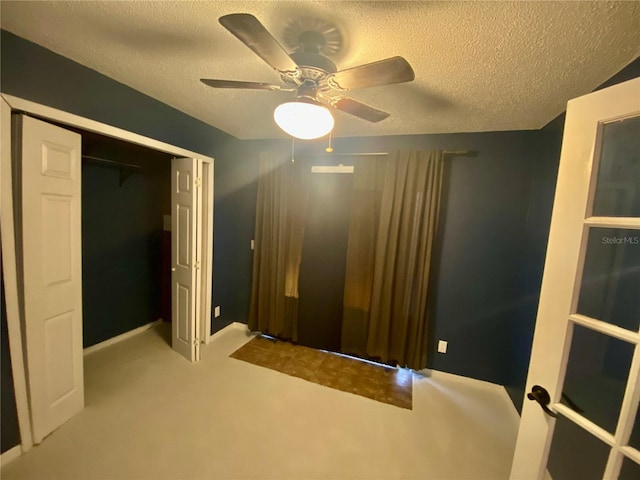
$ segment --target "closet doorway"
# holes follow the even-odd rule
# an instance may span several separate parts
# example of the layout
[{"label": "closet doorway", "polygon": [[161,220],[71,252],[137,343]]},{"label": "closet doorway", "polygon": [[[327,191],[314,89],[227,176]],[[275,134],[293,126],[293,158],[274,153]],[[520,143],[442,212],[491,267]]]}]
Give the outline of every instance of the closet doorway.
[{"label": "closet doorway", "polygon": [[171,310],[162,313],[161,306],[166,303],[171,304],[171,259],[170,255],[171,231],[164,231],[164,216],[171,214],[171,155],[141,146],[78,129],[72,129],[82,136],[82,264],[83,348],[85,349],[160,319],[171,323]]},{"label": "closet doorway", "polygon": [[[6,261],[17,266],[17,274],[11,281],[17,298],[7,299],[7,316],[17,403],[24,452],[82,409],[84,405],[83,346],[120,333],[106,329],[83,333],[83,319],[114,307],[107,297],[113,289],[124,303],[144,297],[153,305],[141,314],[157,320],[161,306],[162,232],[163,214],[170,212],[172,220],[172,259],[168,267],[175,271],[183,266],[190,271],[188,275],[172,275],[173,348],[191,361],[199,360],[200,343],[208,343],[210,334],[213,192],[213,159],[115,128],[9,96],[3,96],[13,111],[11,122],[3,101],[3,140],[12,122],[14,126],[12,138],[13,163],[3,148],[3,208],[15,210],[15,218],[3,223],[3,251]],[[116,209],[117,195],[131,185],[130,194],[146,192],[141,203],[125,198]],[[110,247],[108,235],[116,236],[128,229],[128,242],[120,242],[125,252]],[[113,263],[119,263],[121,271],[116,280],[107,278]],[[93,298],[83,306],[84,282],[94,282],[85,291]],[[15,236],[15,247],[5,249],[5,236]],[[114,224],[111,231],[96,229],[98,222]],[[12,196],[10,182],[4,180],[7,171],[14,179]],[[142,278],[156,275],[157,282],[144,282]],[[102,316],[113,322],[114,311]],[[141,182],[146,165],[149,178]],[[101,305],[92,311],[94,301]],[[91,186],[82,181],[83,173]],[[82,265],[83,252],[88,264]],[[98,198],[105,190],[107,198]],[[139,279],[135,271],[144,272]],[[117,257],[119,262],[108,261]]]}]

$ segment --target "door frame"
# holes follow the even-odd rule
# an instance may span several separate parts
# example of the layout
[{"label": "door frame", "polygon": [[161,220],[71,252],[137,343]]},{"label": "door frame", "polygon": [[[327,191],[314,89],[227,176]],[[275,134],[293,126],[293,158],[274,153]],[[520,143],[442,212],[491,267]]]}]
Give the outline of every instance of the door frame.
[{"label": "door frame", "polygon": [[12,143],[18,140],[12,138],[11,123],[11,113],[28,114],[43,120],[47,120],[96,133],[180,157],[192,157],[207,165],[209,176],[208,188],[203,191],[203,203],[208,207],[198,214],[206,212],[210,215],[202,241],[203,253],[206,248],[206,257],[201,265],[203,276],[208,280],[202,284],[202,299],[206,306],[197,333],[208,332],[200,338],[200,343],[208,344],[211,340],[211,321],[213,258],[214,158],[116,127],[15,96],[0,93],[1,116],[0,131],[2,142],[0,180],[2,207],[1,223],[4,279],[8,334],[17,413],[21,440],[20,446],[23,454],[33,446],[26,381],[19,301],[17,273],[18,263],[15,241],[15,225],[13,199],[12,170]]}]

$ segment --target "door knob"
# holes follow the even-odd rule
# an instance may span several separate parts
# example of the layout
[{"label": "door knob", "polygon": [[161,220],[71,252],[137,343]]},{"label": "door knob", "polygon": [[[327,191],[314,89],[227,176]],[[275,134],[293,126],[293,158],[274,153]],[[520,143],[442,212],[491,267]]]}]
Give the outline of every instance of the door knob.
[{"label": "door knob", "polygon": [[534,385],[531,392],[526,395],[529,400],[534,400],[538,402],[545,413],[554,418],[557,418],[557,414],[549,409],[548,406],[550,402],[550,396],[548,392],[545,388],[538,385]]},{"label": "door knob", "polygon": [[176,270],[175,266],[174,268],[173,266],[171,269],[172,272],[175,272]]}]

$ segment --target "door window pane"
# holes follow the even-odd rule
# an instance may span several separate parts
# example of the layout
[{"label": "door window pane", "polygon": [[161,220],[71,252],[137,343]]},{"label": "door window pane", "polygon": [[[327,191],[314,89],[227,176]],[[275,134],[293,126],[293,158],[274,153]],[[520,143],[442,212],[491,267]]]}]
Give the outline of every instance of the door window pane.
[{"label": "door window pane", "polygon": [[571,421],[560,415],[557,420],[554,431],[547,467],[553,480],[602,480],[610,448],[608,446]]},{"label": "door window pane", "polygon": [[593,216],[611,216],[640,217],[640,117],[634,117],[625,120],[607,124],[603,126],[601,155],[596,187],[593,209]]},{"label": "door window pane", "polygon": [[634,425],[628,443],[628,445],[640,451],[640,412],[636,408],[636,415]]},{"label": "door window pane", "polygon": [[578,313],[631,330],[637,331],[640,325],[640,230],[601,228],[590,228],[577,310]]},{"label": "door window pane", "polygon": [[639,465],[629,458],[624,458],[620,474],[617,480],[635,480],[640,479],[640,465]]},{"label": "door window pane", "polygon": [[583,416],[613,434],[617,425],[618,415],[622,402],[634,348],[632,344],[616,339],[575,324],[563,390],[563,395],[561,402],[575,410]]}]

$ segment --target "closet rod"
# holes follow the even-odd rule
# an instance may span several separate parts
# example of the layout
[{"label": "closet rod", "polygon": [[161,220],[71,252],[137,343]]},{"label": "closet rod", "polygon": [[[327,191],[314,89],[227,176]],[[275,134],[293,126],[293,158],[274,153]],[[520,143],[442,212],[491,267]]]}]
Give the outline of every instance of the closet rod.
[{"label": "closet rod", "polygon": [[119,167],[129,168],[136,169],[140,169],[143,168],[139,165],[124,163],[93,156],[87,155],[82,155],[82,158]]},{"label": "closet rod", "polygon": [[[322,156],[326,157],[347,156],[379,156],[388,155],[388,152],[359,152],[355,153],[321,153],[313,155],[301,155],[305,157],[310,156]],[[472,156],[476,154],[476,152],[467,150],[443,150],[444,155],[457,156]]]}]

